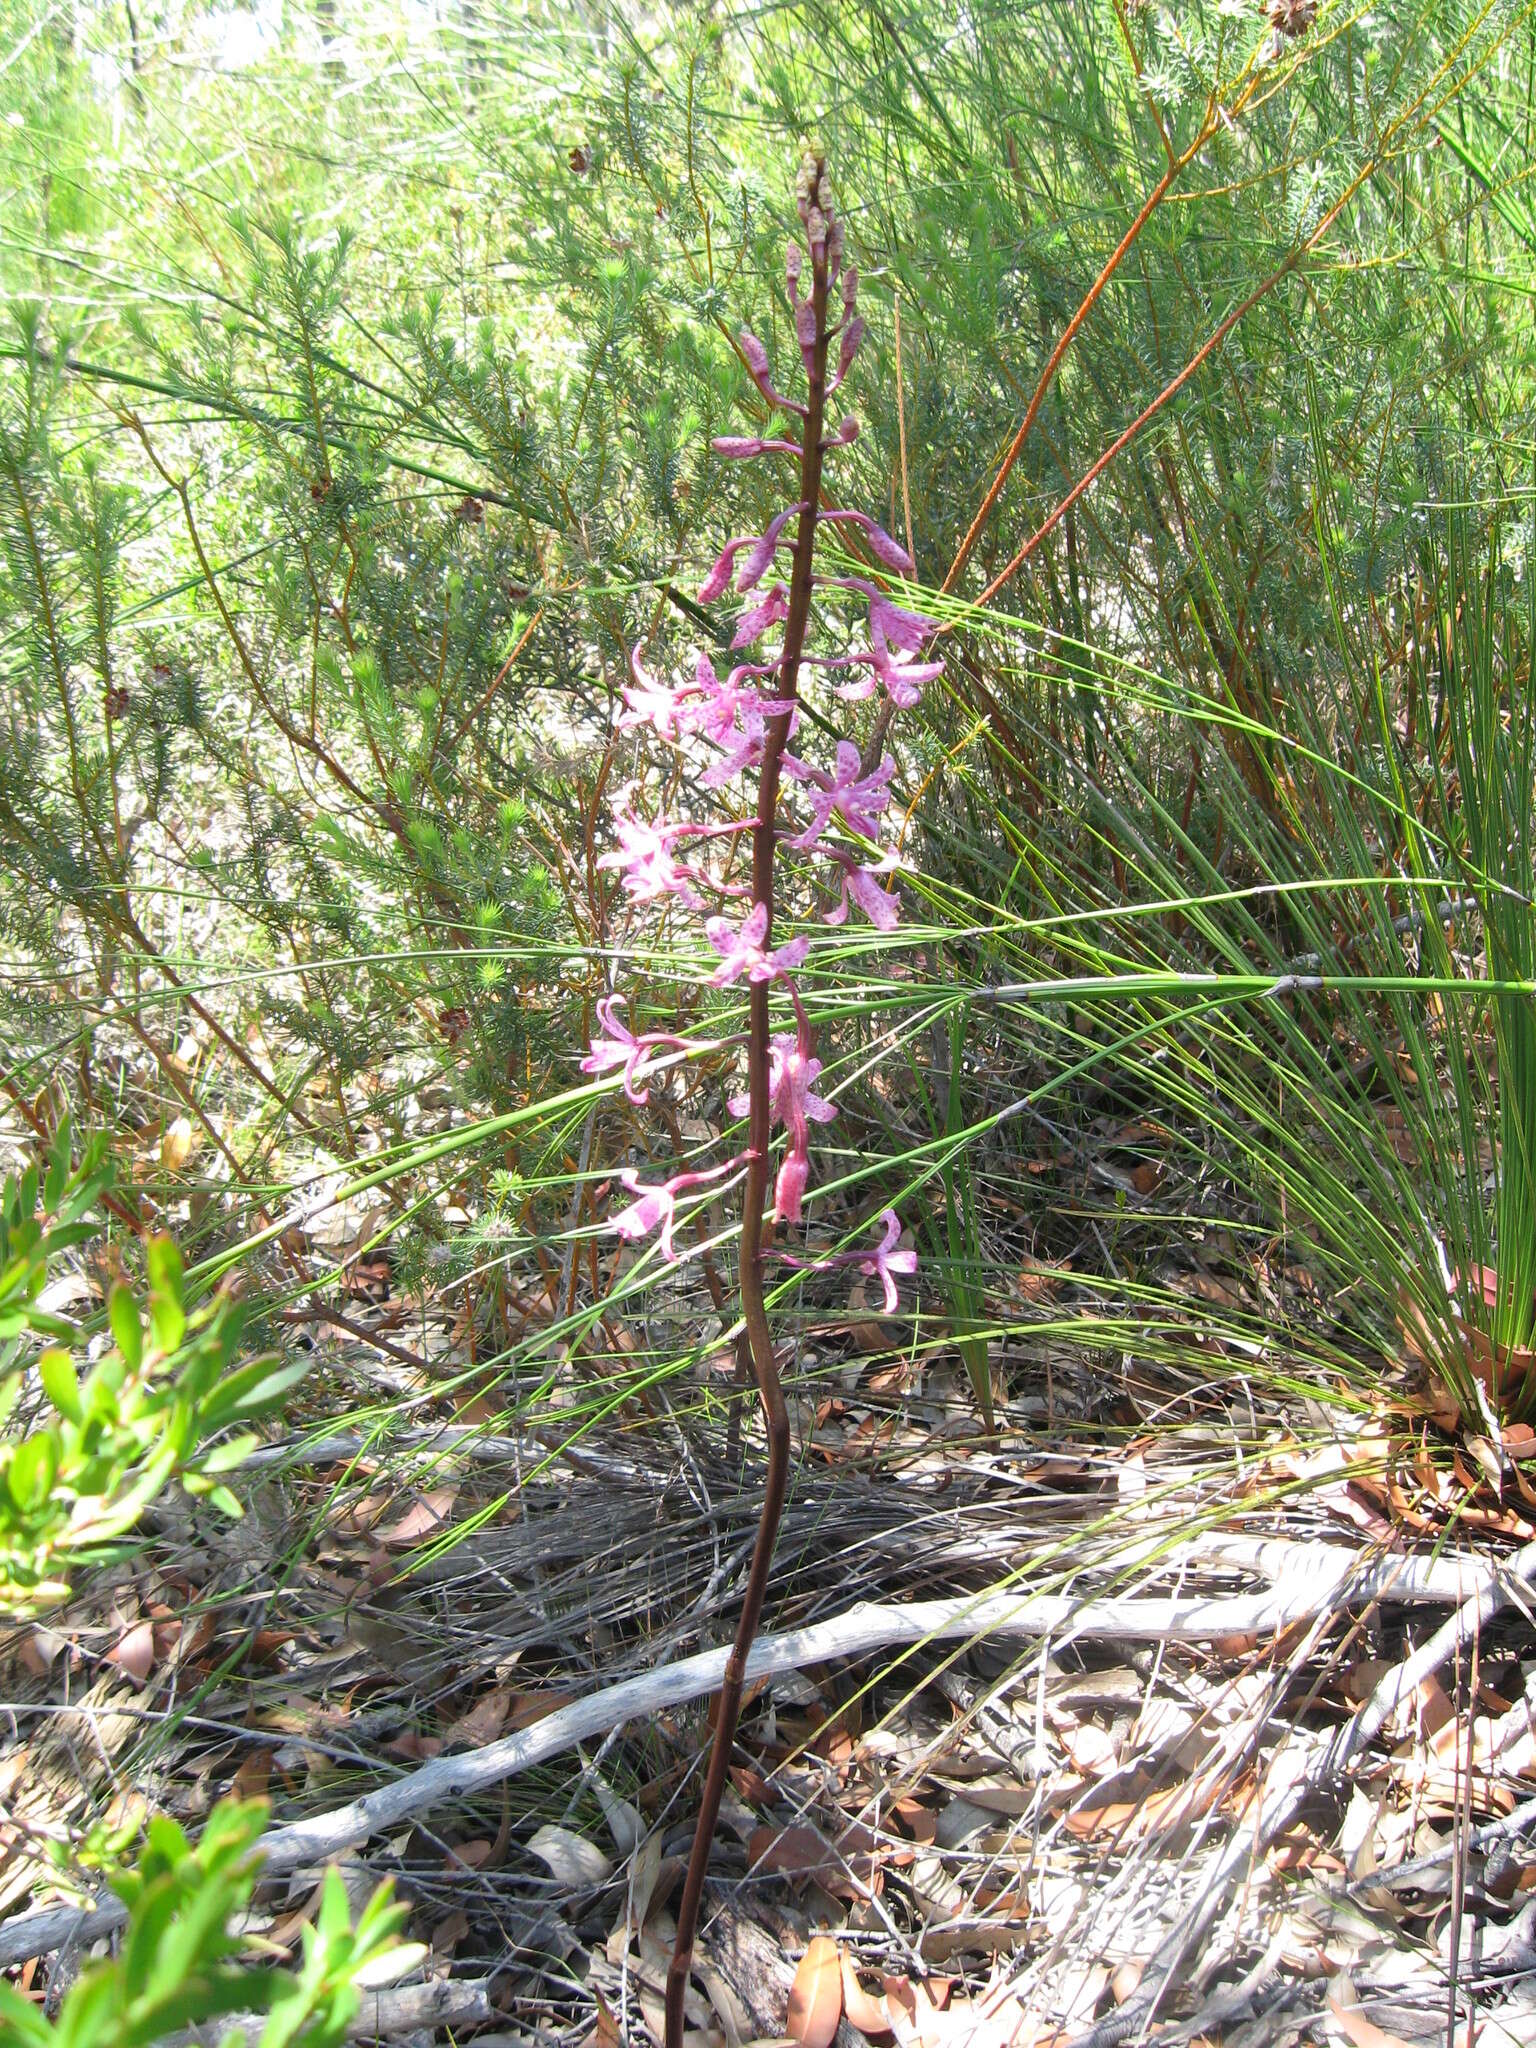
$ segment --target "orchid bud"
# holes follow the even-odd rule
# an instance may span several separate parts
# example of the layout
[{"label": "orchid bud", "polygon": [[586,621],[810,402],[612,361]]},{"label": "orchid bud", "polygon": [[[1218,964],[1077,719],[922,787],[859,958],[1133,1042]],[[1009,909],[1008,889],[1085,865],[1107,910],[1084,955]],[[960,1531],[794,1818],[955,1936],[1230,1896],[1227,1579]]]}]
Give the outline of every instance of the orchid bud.
[{"label": "orchid bud", "polygon": [[862,316],[857,316],[843,329],[838,365],[828,385],[829,394],[836,391],[845,378],[865,332],[865,323]]},{"label": "orchid bud", "polygon": [[795,1149],[786,1152],[777,1177],[775,1189],[775,1207],[780,1222],[795,1224],[801,1222],[803,1197],[809,1178],[809,1162],[806,1153]]},{"label": "orchid bud", "polygon": [[784,525],[804,509],[804,501],[798,501],[776,516],[753,547],[738,577],[737,590],[744,595],[756,586],[772,563]]},{"label": "orchid bud", "polygon": [[759,437],[721,436],[714,438],[711,444],[714,451],[726,459],[741,460],[769,453],[789,454],[798,457],[801,451],[797,444],[781,439],[764,439]]}]

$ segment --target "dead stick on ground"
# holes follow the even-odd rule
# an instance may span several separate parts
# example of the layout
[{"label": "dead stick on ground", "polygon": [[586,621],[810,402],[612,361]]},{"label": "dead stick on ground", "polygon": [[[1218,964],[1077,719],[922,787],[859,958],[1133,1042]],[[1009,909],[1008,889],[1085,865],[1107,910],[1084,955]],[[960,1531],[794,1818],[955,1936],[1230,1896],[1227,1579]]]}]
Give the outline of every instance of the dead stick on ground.
[{"label": "dead stick on ground", "polygon": [[[747,1663],[747,1682],[815,1664],[960,1637],[1082,1638],[1113,1641],[1206,1640],[1249,1633],[1264,1635],[1337,1608],[1373,1601],[1408,1603],[1452,1599],[1455,1566],[1444,1560],[1374,1556],[1320,1544],[1311,1559],[1262,1592],[1232,1596],[1093,1598],[1056,1594],[963,1597],[890,1605],[866,1603],[812,1625],[759,1639]],[[579,1743],[718,1690],[728,1653],[718,1648],[613,1685],[477,1751],[441,1758],[333,1811],[271,1831],[261,1845],[269,1875],[317,1865],[434,1807],[483,1792]],[[113,1899],[93,1909],[49,1907],[0,1925],[0,1970],[75,1940],[92,1941],[124,1924],[127,1909]],[[1511,1577],[1536,1576],[1536,1545],[1501,1576],[1479,1566],[1484,1620],[1502,1603]],[[1455,1635],[1424,1670],[1419,1664],[1462,1620],[1466,1607],[1400,1670],[1406,1691],[1452,1652]],[[1401,1691],[1380,1712],[1356,1739],[1343,1762],[1380,1727]],[[1248,1855],[1246,1832],[1233,1871]]]}]

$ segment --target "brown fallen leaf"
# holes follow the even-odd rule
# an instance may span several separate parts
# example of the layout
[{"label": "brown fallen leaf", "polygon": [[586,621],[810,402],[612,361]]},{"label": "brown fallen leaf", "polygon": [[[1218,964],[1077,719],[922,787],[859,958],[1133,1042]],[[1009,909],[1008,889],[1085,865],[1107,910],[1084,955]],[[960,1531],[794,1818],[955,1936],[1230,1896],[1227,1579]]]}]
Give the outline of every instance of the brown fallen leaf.
[{"label": "brown fallen leaf", "polygon": [[393,1548],[407,1547],[420,1542],[443,1526],[451,1513],[458,1491],[457,1487],[446,1487],[433,1490],[421,1496],[398,1520],[378,1533],[378,1542]]},{"label": "brown fallen leaf", "polygon": [[829,1841],[813,1826],[799,1825],[781,1828],[770,1823],[753,1830],[748,1841],[749,1866],[756,1872],[776,1872],[787,1875],[818,1875],[836,1870],[837,1860]]},{"label": "brown fallen leaf", "polygon": [[1110,1981],[1111,1993],[1117,2005],[1123,2004],[1134,1995],[1140,1985],[1144,1970],[1144,1963],[1136,1960],[1126,1960],[1118,1965],[1112,1973]]},{"label": "brown fallen leaf", "polygon": [[106,1654],[105,1662],[115,1666],[137,1685],[143,1687],[155,1662],[154,1623],[145,1619],[128,1630]]},{"label": "brown fallen leaf", "polygon": [[574,1703],[574,1696],[563,1692],[551,1691],[522,1693],[514,1696],[507,1718],[505,1733],[517,1732]]},{"label": "brown fallen leaf", "polygon": [[409,1761],[425,1761],[440,1754],[442,1747],[442,1739],[432,1735],[424,1735],[415,1730],[406,1730],[382,1745],[384,1753]]},{"label": "brown fallen leaf", "polygon": [[902,2048],[925,2048],[928,2043],[937,2044],[937,2030],[930,2034],[924,2030],[923,2021],[932,2021],[934,2010],[932,2002],[923,1995],[923,1988],[905,1976],[884,1976],[883,1981],[887,2011],[891,2030]]},{"label": "brown fallen leaf", "polygon": [[596,2023],[583,2048],[624,2048],[623,2035],[616,2016],[599,1991],[596,1995]]},{"label": "brown fallen leaf", "polygon": [[487,1693],[443,1732],[442,1742],[445,1749],[457,1746],[481,1747],[495,1739],[501,1732],[507,1719],[513,1694],[511,1688],[498,1686]]},{"label": "brown fallen leaf", "polygon": [[446,1957],[451,1956],[470,1931],[470,1921],[463,1909],[455,1909],[432,1931],[431,1947],[435,1955]]},{"label": "brown fallen leaf", "polygon": [[745,1802],[752,1805],[767,1805],[771,1803],[773,1795],[767,1781],[759,1771],[752,1766],[732,1764],[729,1768],[730,1781]]},{"label": "brown fallen leaf", "polygon": [[852,1958],[844,1953],[841,1960],[843,2011],[851,2026],[870,2039],[884,2041],[891,2036],[891,2024],[884,1998],[866,1991],[859,1980]]},{"label": "brown fallen leaf", "polygon": [[195,1135],[190,1117],[183,1116],[175,1119],[163,1132],[160,1149],[162,1166],[172,1172],[180,1171],[187,1163],[195,1148]]},{"label": "brown fallen leaf", "polygon": [[249,1752],[234,1773],[230,1788],[231,1794],[247,1800],[266,1796],[269,1784],[274,1752],[269,1748],[259,1748]]},{"label": "brown fallen leaf", "polygon": [[898,1823],[914,1842],[920,1845],[930,1844],[935,1840],[938,1814],[915,1798],[903,1797],[893,1801],[893,1812]]},{"label": "brown fallen leaf", "polygon": [[785,2032],[804,2048],[830,2048],[843,2010],[843,1986],[840,1954],[834,1941],[825,1935],[813,1937],[798,1965],[789,1995]]}]

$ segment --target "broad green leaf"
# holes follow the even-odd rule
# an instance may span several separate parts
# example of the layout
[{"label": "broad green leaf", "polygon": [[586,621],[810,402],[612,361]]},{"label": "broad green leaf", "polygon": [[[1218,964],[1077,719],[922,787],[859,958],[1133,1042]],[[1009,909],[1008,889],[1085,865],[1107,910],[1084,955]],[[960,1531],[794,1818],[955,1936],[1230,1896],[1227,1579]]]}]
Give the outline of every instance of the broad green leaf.
[{"label": "broad green leaf", "polygon": [[71,1353],[62,1347],[50,1347],[39,1357],[38,1368],[44,1391],[60,1415],[78,1424],[85,1418],[79,1383]]},{"label": "broad green leaf", "polygon": [[7,1489],[18,1510],[24,1515],[33,1515],[46,1503],[58,1469],[59,1444],[54,1431],[44,1430],[28,1437],[13,1450],[7,1473]]},{"label": "broad green leaf", "polygon": [[112,1284],[108,1299],[108,1316],[114,1340],[130,1374],[138,1372],[142,1362],[142,1327],[138,1307],[128,1287],[119,1281]]}]

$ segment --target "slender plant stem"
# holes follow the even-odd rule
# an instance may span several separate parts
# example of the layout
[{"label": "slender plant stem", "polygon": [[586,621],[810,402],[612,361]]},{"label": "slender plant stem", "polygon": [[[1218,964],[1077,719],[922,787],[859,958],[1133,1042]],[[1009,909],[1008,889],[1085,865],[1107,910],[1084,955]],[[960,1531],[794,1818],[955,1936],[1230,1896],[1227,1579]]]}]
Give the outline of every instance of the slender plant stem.
[{"label": "slender plant stem", "polygon": [[[763,1260],[770,1157],[770,983],[752,982],[749,999],[749,1160],[743,1207],[740,1260],[741,1305],[751,1364],[765,1419],[768,1454],[763,1503],[739,1621],[716,1707],[713,1743],[680,1904],[665,1999],[665,2048],[682,2048],[685,2001],[701,1900],[742,1699],[747,1662],[761,1618],[787,1485],[790,1429],[763,1294]],[[808,376],[808,407],[802,441],[799,515],[776,700],[786,708],[768,723],[752,839],[752,896],[768,910],[765,950],[772,937],[776,820],[781,764],[787,742],[809,616],[822,466],[828,344],[828,266],[824,247],[813,254],[812,289],[816,336]]]}]

